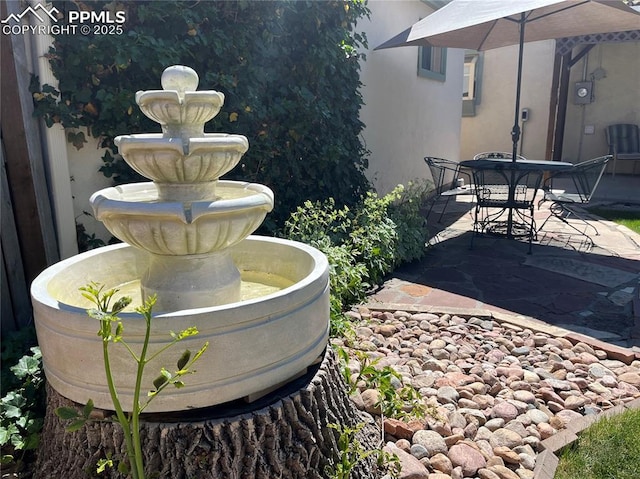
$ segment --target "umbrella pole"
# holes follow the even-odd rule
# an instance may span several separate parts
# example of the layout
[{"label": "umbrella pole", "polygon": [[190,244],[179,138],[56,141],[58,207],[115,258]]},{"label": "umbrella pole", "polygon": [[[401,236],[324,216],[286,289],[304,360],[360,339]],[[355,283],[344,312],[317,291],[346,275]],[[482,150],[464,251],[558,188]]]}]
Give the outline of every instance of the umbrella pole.
[{"label": "umbrella pole", "polygon": [[[512,161],[514,164],[517,160],[517,151],[520,134],[519,120],[520,106],[521,82],[523,57],[525,25],[526,21],[525,14],[526,13],[522,12],[519,24],[519,48],[516,87],[516,95],[514,119],[514,123],[511,134],[512,138]],[[515,169],[511,169],[508,196],[507,237],[512,239],[513,235],[513,207],[515,202],[516,174]]]},{"label": "umbrella pole", "polygon": [[520,33],[519,44],[518,62],[517,73],[515,106],[514,119],[514,123],[511,134],[513,146],[512,155],[512,160],[515,162],[517,158],[517,149],[520,136],[519,118],[520,110],[521,83],[522,73],[523,55],[525,32],[525,27],[526,21],[525,14],[524,11],[521,15],[521,19],[519,23],[519,35]]}]

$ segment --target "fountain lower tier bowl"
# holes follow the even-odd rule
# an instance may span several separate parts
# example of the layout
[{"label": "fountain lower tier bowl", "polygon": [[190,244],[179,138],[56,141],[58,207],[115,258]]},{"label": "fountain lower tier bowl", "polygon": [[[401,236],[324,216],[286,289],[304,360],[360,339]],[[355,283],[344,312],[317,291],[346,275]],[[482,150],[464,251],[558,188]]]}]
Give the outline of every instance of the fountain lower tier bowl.
[{"label": "fountain lower tier bowl", "polygon": [[[208,340],[209,346],[193,368],[198,372],[184,377],[185,388],[167,388],[152,401],[144,412],[165,412],[207,407],[237,399],[259,395],[289,381],[300,374],[320,356],[327,344],[329,323],[329,269],[326,257],[314,248],[293,241],[251,236],[229,250],[243,278],[266,286],[272,292],[247,294],[248,298],[234,303],[162,314],[153,317],[149,352],[157,351],[172,340],[171,334],[195,326],[199,332],[165,351],[147,365],[143,380],[142,402],[163,366],[172,373],[185,348],[195,353]],[[45,374],[50,384],[62,395],[81,404],[92,398],[96,407],[109,410],[113,409],[107,385],[97,321],[88,317],[86,310],[92,306],[77,290],[92,281],[106,285],[104,290],[119,287],[126,295],[137,296],[128,292],[146,269],[148,255],[128,245],[113,245],[93,250],[62,261],[48,268],[33,281],[31,291],[38,342],[42,351]],[[118,343],[110,345],[111,368],[124,410],[131,410],[136,373],[136,364],[124,347]],[[121,313],[124,329],[123,337],[135,352],[141,351],[146,323],[137,313]]]}]

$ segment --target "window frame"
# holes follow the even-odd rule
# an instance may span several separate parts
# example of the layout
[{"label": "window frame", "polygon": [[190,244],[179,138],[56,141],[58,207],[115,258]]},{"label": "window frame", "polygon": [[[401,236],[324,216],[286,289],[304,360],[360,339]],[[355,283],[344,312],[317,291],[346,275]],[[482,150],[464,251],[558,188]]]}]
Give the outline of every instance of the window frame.
[{"label": "window frame", "polygon": [[[447,47],[419,46],[418,51],[418,64],[417,75],[420,77],[427,78],[442,82],[446,81]],[[433,63],[438,60],[430,56],[430,64],[428,68],[426,68],[423,61],[425,58],[425,49],[429,49],[432,56],[434,52],[439,52],[439,68],[436,72]]]},{"label": "window frame", "polygon": [[[465,84],[463,87],[462,98],[463,102],[462,117],[471,117],[476,115],[476,106],[481,103],[482,78],[483,66],[483,53],[475,50],[466,50],[465,55],[464,66],[471,64],[473,65],[473,71],[468,75],[463,73]],[[464,97],[464,86],[468,85],[471,80],[472,82],[468,91],[473,94],[469,97]]]}]

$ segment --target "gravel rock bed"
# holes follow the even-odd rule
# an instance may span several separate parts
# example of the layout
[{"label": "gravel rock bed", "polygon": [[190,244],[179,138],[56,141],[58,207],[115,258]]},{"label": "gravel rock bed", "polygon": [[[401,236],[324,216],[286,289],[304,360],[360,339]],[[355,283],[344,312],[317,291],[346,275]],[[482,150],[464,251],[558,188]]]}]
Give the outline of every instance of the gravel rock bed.
[{"label": "gravel rock bed", "polygon": [[[362,308],[349,314],[355,323],[356,338],[332,340],[350,354],[349,368],[355,379],[361,365],[357,355],[363,352],[370,358],[378,360],[375,367],[391,366],[402,378],[393,387],[413,386],[434,413],[421,420],[384,419],[384,449],[399,455],[402,465],[401,479],[533,479],[537,456],[541,451],[540,443],[567,427],[570,422],[587,415],[593,415],[640,397],[640,360],[627,364],[607,357],[606,351],[596,350],[584,343],[573,344],[566,339],[490,319],[443,314],[371,311]],[[379,393],[360,382],[352,398],[357,407],[372,414],[379,421]]]}]

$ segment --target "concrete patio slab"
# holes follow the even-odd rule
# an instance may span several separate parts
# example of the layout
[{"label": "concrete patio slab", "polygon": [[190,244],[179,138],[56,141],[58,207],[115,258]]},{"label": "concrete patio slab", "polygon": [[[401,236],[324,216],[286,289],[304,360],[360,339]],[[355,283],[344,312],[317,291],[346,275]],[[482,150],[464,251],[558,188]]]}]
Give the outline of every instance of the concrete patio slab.
[{"label": "concrete patio slab", "polygon": [[555,256],[543,255],[533,255],[525,259],[524,264],[538,268],[572,277],[574,278],[612,288],[640,279],[640,273],[635,274],[615,268],[580,260]]}]

